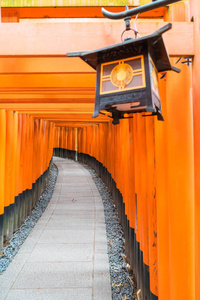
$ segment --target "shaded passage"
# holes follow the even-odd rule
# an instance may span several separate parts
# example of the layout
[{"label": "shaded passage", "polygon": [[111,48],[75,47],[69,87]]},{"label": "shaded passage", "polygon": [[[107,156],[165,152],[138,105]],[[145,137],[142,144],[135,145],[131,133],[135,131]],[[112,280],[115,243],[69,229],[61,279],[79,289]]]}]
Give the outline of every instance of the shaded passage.
[{"label": "shaded passage", "polygon": [[111,299],[110,277],[107,250],[107,245],[106,230],[102,200],[100,195],[88,171],[82,166],[70,160],[55,157],[54,162],[57,166],[59,171],[57,181],[52,198],[47,208],[35,227],[4,274],[0,278],[0,299],[60,299]]},{"label": "shaded passage", "polygon": [[47,181],[47,184],[39,199],[36,204],[34,208],[28,217],[24,222],[20,228],[16,231],[6,247],[5,247],[1,256],[0,257],[0,275],[4,273],[7,268],[12,261],[26,239],[38,221],[48,205],[52,197],[53,192],[55,183],[57,178],[57,167],[53,164],[51,169],[50,170],[50,175]]}]

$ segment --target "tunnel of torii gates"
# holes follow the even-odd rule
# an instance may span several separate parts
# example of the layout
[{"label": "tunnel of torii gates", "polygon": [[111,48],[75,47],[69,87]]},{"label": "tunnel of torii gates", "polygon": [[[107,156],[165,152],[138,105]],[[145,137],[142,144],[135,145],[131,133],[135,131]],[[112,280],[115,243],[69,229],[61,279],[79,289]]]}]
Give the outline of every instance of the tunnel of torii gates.
[{"label": "tunnel of torii gates", "polygon": [[[167,22],[172,22],[172,29],[163,36],[172,64],[181,69],[181,73],[168,72],[164,79],[159,78],[159,84],[164,122],[158,121],[156,117],[144,117],[138,113],[131,118],[120,120],[120,125],[113,125],[111,119],[104,115],[95,118],[91,117],[94,109],[96,72],[79,58],[66,58],[66,52],[75,51],[93,50],[120,42],[120,36],[124,28],[124,20],[110,20],[103,18],[101,11],[102,6],[113,12],[122,11],[127,3],[130,8],[149,2],[141,0],[114,1],[104,0],[83,1],[23,0],[13,1],[1,0],[0,47],[0,229],[1,245],[10,238],[30,212],[44,187],[54,155],[76,159],[92,166],[103,179],[111,191],[125,235],[126,256],[136,278],[137,288],[142,290],[143,299],[178,300],[200,300],[200,86],[200,26],[199,22],[200,10],[200,0],[183,1],[141,14],[137,22],[137,27],[141,36],[152,33]],[[188,57],[192,63],[183,63]]]}]

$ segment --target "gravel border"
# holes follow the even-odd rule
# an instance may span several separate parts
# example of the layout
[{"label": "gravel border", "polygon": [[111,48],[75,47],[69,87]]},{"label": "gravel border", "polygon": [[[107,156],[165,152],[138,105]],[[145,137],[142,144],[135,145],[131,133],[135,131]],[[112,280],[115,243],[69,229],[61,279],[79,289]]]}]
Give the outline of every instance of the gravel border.
[{"label": "gravel border", "polygon": [[115,205],[113,201],[110,193],[107,187],[101,179],[93,169],[86,164],[81,163],[89,172],[98,189],[103,201],[105,218],[106,225],[107,241],[110,270],[112,297],[113,300],[137,300],[136,292],[136,288],[134,284],[132,273],[130,271],[130,265],[126,261],[125,248],[125,244],[123,230],[118,218],[118,214],[116,210]]},{"label": "gravel border", "polygon": [[3,253],[0,257],[0,275],[2,275],[3,274],[18,252],[21,246],[24,242],[36,224],[48,205],[49,201],[51,200],[58,172],[57,168],[55,164],[53,164],[50,171],[50,175],[49,175],[45,189],[41,195],[33,210],[26,220],[24,222],[22,226],[14,233],[12,238],[9,242],[9,243],[4,249]]}]

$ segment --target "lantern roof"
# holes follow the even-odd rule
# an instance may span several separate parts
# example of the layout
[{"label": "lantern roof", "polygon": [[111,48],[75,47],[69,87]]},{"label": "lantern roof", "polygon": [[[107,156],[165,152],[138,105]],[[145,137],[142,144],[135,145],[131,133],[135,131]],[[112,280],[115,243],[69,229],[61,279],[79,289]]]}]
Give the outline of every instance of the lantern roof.
[{"label": "lantern roof", "polygon": [[106,47],[91,51],[73,52],[67,53],[67,57],[79,57],[89,65],[96,70],[98,65],[102,63],[109,62],[130,57],[143,54],[146,52],[148,52],[153,60],[158,72],[160,72],[175,69],[171,65],[169,58],[162,36],[162,34],[172,28],[172,24],[168,22],[168,24],[151,34],[143,37],[139,37],[135,39],[131,38],[124,41],[123,42]]}]

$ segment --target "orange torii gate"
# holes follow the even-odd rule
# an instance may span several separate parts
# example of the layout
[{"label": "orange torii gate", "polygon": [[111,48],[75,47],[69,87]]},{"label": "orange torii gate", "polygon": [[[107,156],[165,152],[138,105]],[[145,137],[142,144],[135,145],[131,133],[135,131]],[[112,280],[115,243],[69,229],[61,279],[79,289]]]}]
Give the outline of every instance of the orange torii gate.
[{"label": "orange torii gate", "polygon": [[[36,4],[28,7],[29,3],[18,2],[18,7],[10,6],[6,0],[2,1],[2,21],[0,29],[0,172],[2,180],[0,186],[0,209],[1,221],[11,206],[14,212],[17,203],[23,203],[23,208],[19,218],[15,218],[14,226],[8,217],[8,225],[3,234],[9,238],[34,204],[34,194],[39,194],[51,160],[54,147],[56,153],[73,157],[77,151],[80,160],[85,160],[96,168],[111,188],[120,210],[122,222],[125,229],[127,254],[137,279],[138,286],[144,287],[137,260],[149,269],[151,296],[162,300],[175,299],[200,299],[200,265],[199,170],[200,166],[199,119],[199,65],[200,61],[199,20],[200,5],[197,0],[180,2],[142,15],[137,24],[140,34],[145,35],[154,31],[170,21],[174,27],[164,37],[173,65],[181,57],[193,57],[193,63],[188,67],[184,64],[178,63],[182,74],[168,74],[165,79],[159,81],[163,112],[166,121],[161,123],[152,118],[144,118],[137,114],[133,119],[122,120],[120,125],[113,126],[108,116],[102,116],[97,119],[92,119],[95,93],[95,71],[78,59],[65,58],[66,52],[73,51],[91,50],[119,42],[120,38],[119,34],[124,28],[124,21],[101,20],[100,6],[110,6],[108,1],[93,1],[93,8],[88,1],[88,6],[70,6],[69,1],[61,1],[60,7],[54,7],[45,0],[41,7],[39,1],[31,1]],[[60,23],[41,23],[35,19],[30,23],[19,22],[25,18],[44,18],[45,16],[57,18],[97,18],[90,20],[70,20]],[[121,2],[119,6],[113,4],[112,11],[121,11],[125,3]],[[138,1],[129,1],[130,8],[139,5]],[[131,252],[134,242],[139,246],[139,250]],[[138,254],[136,262],[134,256]],[[133,230],[135,241],[132,236]]]}]

